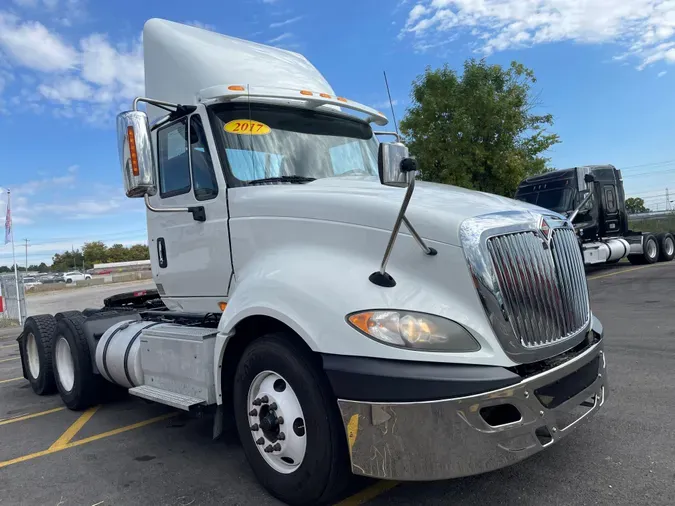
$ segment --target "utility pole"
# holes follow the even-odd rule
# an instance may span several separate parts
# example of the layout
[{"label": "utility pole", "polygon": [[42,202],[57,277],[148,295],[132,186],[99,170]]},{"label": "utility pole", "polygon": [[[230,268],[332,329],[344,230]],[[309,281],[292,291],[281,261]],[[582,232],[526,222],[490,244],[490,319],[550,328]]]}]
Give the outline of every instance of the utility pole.
[{"label": "utility pole", "polygon": [[73,270],[77,270],[77,267],[74,252],[74,248],[72,244],[71,245],[71,252],[73,259]]},{"label": "utility pole", "polygon": [[24,239],[25,245],[25,272],[27,275],[28,269],[28,260],[27,256],[28,248],[28,244],[29,240],[28,239]]},{"label": "utility pole", "polygon": [[670,205],[669,192],[668,188],[666,188],[666,211],[670,211]]}]

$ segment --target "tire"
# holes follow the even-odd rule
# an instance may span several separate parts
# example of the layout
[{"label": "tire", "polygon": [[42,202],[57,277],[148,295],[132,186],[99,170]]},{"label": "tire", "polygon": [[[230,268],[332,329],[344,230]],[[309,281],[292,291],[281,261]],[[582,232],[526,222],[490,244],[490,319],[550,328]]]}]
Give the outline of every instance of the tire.
[{"label": "tire", "polygon": [[640,254],[629,255],[628,258],[631,264],[638,265],[652,264],[658,261],[660,253],[659,242],[657,238],[654,234],[649,233],[643,235],[643,252]]},{"label": "tire", "polygon": [[66,278],[65,281],[66,284],[70,284],[74,281],[72,279],[68,278]]},{"label": "tire", "polygon": [[66,315],[62,314],[57,323],[54,338],[54,375],[57,388],[65,405],[72,410],[82,410],[95,405],[102,396],[103,379],[94,373],[89,349],[82,325],[86,317],[81,314],[74,314]]},{"label": "tire", "polygon": [[662,233],[657,236],[659,244],[659,261],[671,261],[675,256],[675,237],[671,233],[665,232],[667,233]]},{"label": "tire", "polygon": [[68,310],[70,311],[65,311],[57,313],[54,316],[57,321],[57,322],[64,318],[75,316],[79,316],[83,314],[83,313],[78,310]]},{"label": "tire", "polygon": [[[237,428],[245,454],[258,480],[273,496],[290,505],[311,505],[331,503],[343,490],[351,473],[344,430],[336,400],[325,376],[310,352],[293,343],[293,337],[283,332],[269,334],[254,341],[245,349],[237,366],[233,388],[234,414]],[[290,472],[279,472],[266,460],[252,435],[249,399],[249,389],[261,374],[267,372],[276,374],[286,381],[299,404],[304,419],[303,428],[293,420],[284,420],[277,428],[286,433],[292,431],[306,438],[304,456],[301,464]],[[261,427],[255,437],[264,435],[261,421]],[[280,400],[280,412],[284,412],[284,404]],[[291,444],[288,437],[280,443]],[[263,403],[259,413],[267,406]]]},{"label": "tire", "polygon": [[[24,369],[33,390],[38,395],[46,395],[54,393],[56,389],[52,363],[52,354],[53,338],[56,327],[56,321],[53,315],[44,315],[27,317],[24,327],[24,336],[21,341],[21,355],[24,361]],[[37,353],[38,360],[31,368],[31,358]]]}]

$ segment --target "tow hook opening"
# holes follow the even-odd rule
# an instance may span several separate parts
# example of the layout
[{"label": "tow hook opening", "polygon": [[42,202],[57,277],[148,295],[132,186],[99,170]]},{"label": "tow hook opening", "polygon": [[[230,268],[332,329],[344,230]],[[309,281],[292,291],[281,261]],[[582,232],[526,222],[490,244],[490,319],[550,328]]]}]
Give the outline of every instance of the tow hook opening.
[{"label": "tow hook opening", "polygon": [[541,426],[535,430],[535,434],[539,441],[542,446],[546,446],[552,443],[553,438],[549,430],[546,426]]},{"label": "tow hook opening", "polygon": [[513,404],[502,404],[498,405],[485,407],[480,410],[480,414],[486,423],[492,427],[498,427],[520,421],[522,416],[518,409]]}]

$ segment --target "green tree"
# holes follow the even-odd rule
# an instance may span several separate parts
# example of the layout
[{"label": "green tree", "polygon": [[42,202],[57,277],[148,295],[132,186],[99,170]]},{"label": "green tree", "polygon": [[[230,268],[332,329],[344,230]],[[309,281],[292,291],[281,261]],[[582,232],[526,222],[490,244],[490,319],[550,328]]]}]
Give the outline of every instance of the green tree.
[{"label": "green tree", "polygon": [[643,198],[636,198],[630,197],[625,200],[626,209],[628,214],[635,214],[649,212],[650,210],[646,207]]},{"label": "green tree", "polygon": [[147,245],[143,244],[137,244],[129,247],[129,260],[135,260],[133,261],[142,260],[147,260],[150,258],[149,253],[149,249]]},{"label": "green tree", "polygon": [[81,270],[83,265],[83,256],[79,249],[73,252],[69,251],[59,254],[58,253],[53,256],[52,267],[52,271],[59,272],[66,272],[74,270]]},{"label": "green tree", "polygon": [[45,262],[41,262],[38,267],[37,270],[41,273],[45,273],[50,271],[50,269],[46,264]]},{"label": "green tree", "polygon": [[90,242],[85,243],[82,249],[87,267],[90,268],[95,264],[108,262],[109,251],[107,246],[101,241]]},{"label": "green tree", "polygon": [[514,61],[507,69],[499,65],[489,65],[483,60],[470,59],[465,62],[462,76],[447,66],[436,70],[429,68],[414,81],[411,96],[412,102],[399,126],[412,153],[417,159],[424,180],[455,185],[512,197],[519,182],[526,177],[550,170],[547,166],[549,159],[540,155],[560,140],[556,134],[548,133],[546,128],[554,123],[551,114],[535,115],[532,110],[538,105],[531,89],[536,80],[533,71]]},{"label": "green tree", "polygon": [[108,262],[121,262],[129,260],[128,251],[124,245],[120,244],[113,244],[108,250]]}]

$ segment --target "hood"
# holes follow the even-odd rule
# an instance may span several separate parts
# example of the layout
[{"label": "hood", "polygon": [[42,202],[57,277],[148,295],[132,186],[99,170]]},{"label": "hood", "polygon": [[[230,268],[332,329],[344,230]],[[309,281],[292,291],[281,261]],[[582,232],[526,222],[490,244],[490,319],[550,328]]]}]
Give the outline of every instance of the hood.
[{"label": "hood", "polygon": [[[405,189],[381,185],[377,177],[344,176],[320,179],[307,184],[267,185],[231,189],[231,200],[230,211],[232,218],[269,217],[323,220],[386,230],[391,230],[404,198]],[[513,199],[453,186],[417,181],[406,215],[423,238],[458,246],[460,245],[459,232],[461,223],[468,218],[502,211],[529,210],[539,213],[552,214],[543,208]]]}]

